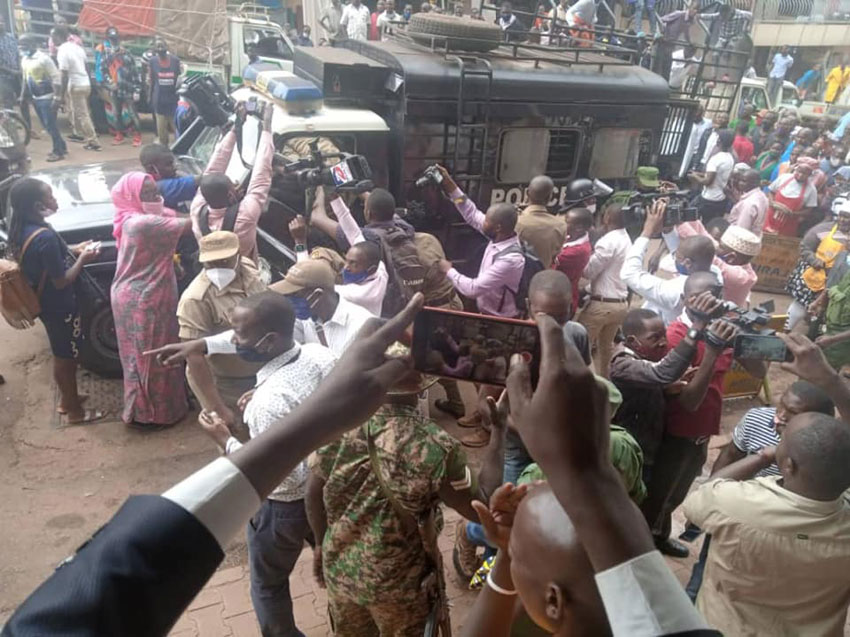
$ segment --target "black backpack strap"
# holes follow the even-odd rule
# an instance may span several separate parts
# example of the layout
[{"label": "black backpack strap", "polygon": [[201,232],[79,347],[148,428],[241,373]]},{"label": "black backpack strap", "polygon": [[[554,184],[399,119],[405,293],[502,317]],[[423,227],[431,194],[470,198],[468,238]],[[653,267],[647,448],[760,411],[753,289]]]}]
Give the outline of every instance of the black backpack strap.
[{"label": "black backpack strap", "polygon": [[[503,256],[515,253],[521,254],[525,260],[525,253],[521,244],[514,244],[497,253],[494,258],[494,261]],[[501,313],[505,302],[506,294],[508,291],[513,295],[515,300],[517,295],[519,292],[519,287],[517,290],[513,290],[508,286],[504,284],[501,298],[497,309]]]},{"label": "black backpack strap", "polygon": [[[235,203],[227,208],[224,216],[220,230],[225,231],[233,232],[238,214],[239,208],[239,203]],[[209,207],[206,203],[199,212],[198,221],[202,236],[210,234],[212,230],[209,224]]]}]

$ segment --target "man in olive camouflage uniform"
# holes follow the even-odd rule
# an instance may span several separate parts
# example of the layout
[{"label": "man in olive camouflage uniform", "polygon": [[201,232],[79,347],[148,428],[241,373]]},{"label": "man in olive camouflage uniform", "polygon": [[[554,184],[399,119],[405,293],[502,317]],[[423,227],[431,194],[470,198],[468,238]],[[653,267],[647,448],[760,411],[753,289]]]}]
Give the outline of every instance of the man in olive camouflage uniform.
[{"label": "man in olive camouflage uniform", "polygon": [[[431,605],[420,585],[431,569],[419,532],[395,513],[398,506],[415,518],[444,502],[467,518],[478,519],[470,501],[486,497],[500,484],[504,433],[504,417],[494,418],[494,431],[478,481],[472,474],[458,442],[416,411],[417,394],[423,386],[418,375],[413,387],[406,381],[407,393],[390,395],[387,403],[364,425],[311,455],[307,499],[308,516],[316,537],[324,539],[317,554],[327,589],[331,616],[336,636],[422,636]],[[391,501],[375,474],[366,439],[372,439],[377,463],[384,483],[396,504]]]}]

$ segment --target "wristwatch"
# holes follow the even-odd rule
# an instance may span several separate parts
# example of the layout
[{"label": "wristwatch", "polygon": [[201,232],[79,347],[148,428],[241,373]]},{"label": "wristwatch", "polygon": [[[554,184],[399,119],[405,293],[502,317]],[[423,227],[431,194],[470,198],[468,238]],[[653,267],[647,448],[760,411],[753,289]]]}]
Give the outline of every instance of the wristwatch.
[{"label": "wristwatch", "polygon": [[690,339],[696,342],[702,340],[703,336],[703,331],[692,327],[688,331],[686,336]]}]

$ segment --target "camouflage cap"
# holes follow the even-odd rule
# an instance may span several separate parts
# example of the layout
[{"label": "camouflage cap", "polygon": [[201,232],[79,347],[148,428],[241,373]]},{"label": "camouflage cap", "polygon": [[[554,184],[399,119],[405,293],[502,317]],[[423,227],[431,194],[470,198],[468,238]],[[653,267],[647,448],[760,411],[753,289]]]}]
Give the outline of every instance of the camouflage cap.
[{"label": "camouflage cap", "polygon": [[659,174],[659,169],[655,167],[645,166],[639,166],[636,172],[636,180],[639,187],[650,189],[660,187]]}]

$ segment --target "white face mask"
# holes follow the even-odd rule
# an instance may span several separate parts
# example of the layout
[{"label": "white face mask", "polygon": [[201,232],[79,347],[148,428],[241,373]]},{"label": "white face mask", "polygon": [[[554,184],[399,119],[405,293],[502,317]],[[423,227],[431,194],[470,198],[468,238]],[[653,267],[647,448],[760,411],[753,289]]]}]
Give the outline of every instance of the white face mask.
[{"label": "white face mask", "polygon": [[586,210],[587,208],[592,214],[596,212],[597,206],[598,205],[594,202],[595,203],[586,206]]},{"label": "white face mask", "polygon": [[212,268],[204,270],[209,281],[220,291],[226,287],[235,279],[236,275],[235,269],[227,268]]},{"label": "white face mask", "polygon": [[839,157],[831,157],[830,160],[830,165],[833,167],[837,167],[841,166],[843,160]]}]

